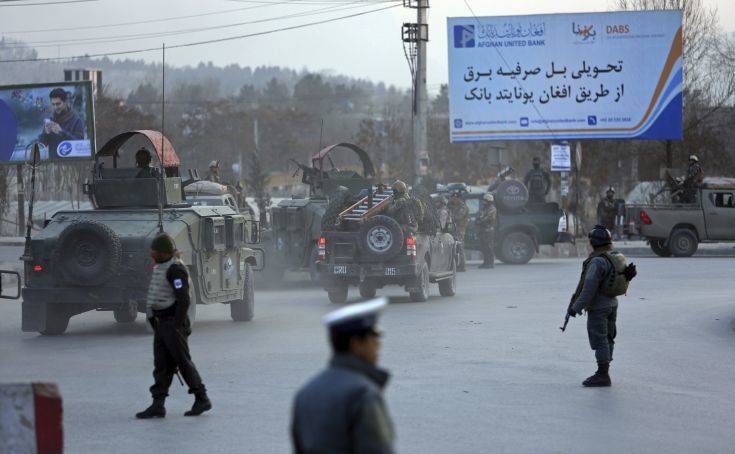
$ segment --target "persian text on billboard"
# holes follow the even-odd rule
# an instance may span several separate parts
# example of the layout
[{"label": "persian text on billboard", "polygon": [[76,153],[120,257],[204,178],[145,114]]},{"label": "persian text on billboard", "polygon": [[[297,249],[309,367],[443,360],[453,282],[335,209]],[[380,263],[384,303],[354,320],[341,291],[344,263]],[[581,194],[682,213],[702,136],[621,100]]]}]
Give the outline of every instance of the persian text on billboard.
[{"label": "persian text on billboard", "polygon": [[681,139],[682,79],[682,44],[681,13],[677,11],[564,14],[505,17],[448,18],[450,117],[451,138],[453,142],[482,140],[602,138]]}]

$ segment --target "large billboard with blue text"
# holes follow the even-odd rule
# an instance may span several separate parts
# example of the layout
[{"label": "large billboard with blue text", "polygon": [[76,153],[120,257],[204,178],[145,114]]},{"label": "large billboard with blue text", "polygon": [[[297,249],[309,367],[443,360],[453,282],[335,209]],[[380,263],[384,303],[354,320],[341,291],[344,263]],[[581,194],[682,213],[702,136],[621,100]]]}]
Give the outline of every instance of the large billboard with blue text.
[{"label": "large billboard with blue text", "polygon": [[59,162],[93,158],[95,144],[93,99],[91,82],[63,82],[48,84],[40,84],[5,86],[0,87],[0,164],[18,164],[32,159],[32,149],[34,142],[39,144],[40,160]]},{"label": "large billboard with blue text", "polygon": [[450,115],[451,142],[498,140],[630,139],[677,140],[682,138],[682,28],[680,11],[642,11],[636,12],[585,13],[494,17],[448,18],[448,39]]}]

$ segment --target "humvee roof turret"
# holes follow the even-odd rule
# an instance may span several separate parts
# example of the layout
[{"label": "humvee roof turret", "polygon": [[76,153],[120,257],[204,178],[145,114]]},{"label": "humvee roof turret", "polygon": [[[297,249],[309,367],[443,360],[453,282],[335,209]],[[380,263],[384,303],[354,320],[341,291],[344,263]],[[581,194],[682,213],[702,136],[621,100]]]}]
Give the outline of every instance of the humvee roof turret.
[{"label": "humvee roof turret", "polygon": [[[95,208],[91,210],[57,212],[43,230],[32,239],[30,260],[26,261],[22,309],[22,330],[58,335],[65,331],[71,316],[92,310],[111,310],[118,322],[133,322],[139,312],[145,312],[145,300],[153,262],[149,255],[149,244],[160,228],[174,238],[181,258],[188,268],[193,282],[192,301],[201,304],[230,303],[232,319],[245,322],[253,317],[254,303],[252,270],[258,267],[256,252],[248,246],[258,241],[257,223],[228,206],[193,206],[186,201],[178,171],[180,163],[171,143],[157,131],[142,130],[123,133],[110,140],[96,155],[92,183],[85,185],[85,193],[89,194]],[[132,137],[144,138],[153,146],[159,177],[136,178],[139,169],[118,167],[120,148]],[[194,317],[195,307],[192,303],[189,316]]]},{"label": "humvee roof turret", "polygon": [[[316,268],[317,252],[317,242],[320,236],[322,219],[325,216],[330,197],[337,193],[343,196],[353,196],[363,190],[372,187],[375,170],[367,152],[356,145],[349,143],[338,143],[324,148],[311,157],[311,167],[297,163],[302,172],[302,182],[310,187],[309,198],[297,198],[285,199],[271,209],[272,230],[266,233],[269,237],[266,245],[269,257],[266,271],[271,281],[278,281],[286,269],[294,270],[308,268],[313,281],[318,277]],[[336,168],[331,154],[340,149],[349,150],[357,156],[362,166],[362,174],[352,170]],[[339,190],[346,187],[347,191]]]}]

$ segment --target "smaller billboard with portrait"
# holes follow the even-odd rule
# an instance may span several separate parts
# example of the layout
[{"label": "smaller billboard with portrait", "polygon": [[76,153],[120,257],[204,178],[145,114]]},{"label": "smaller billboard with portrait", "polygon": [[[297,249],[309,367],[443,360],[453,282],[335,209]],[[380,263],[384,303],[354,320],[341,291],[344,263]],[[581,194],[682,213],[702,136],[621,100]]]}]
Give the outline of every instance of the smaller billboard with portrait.
[{"label": "smaller billboard with portrait", "polygon": [[66,82],[43,84],[0,86],[0,164],[17,164],[31,160],[33,143],[39,142],[40,147],[40,160],[57,162],[93,159],[95,146],[93,97],[91,82],[84,82]]}]

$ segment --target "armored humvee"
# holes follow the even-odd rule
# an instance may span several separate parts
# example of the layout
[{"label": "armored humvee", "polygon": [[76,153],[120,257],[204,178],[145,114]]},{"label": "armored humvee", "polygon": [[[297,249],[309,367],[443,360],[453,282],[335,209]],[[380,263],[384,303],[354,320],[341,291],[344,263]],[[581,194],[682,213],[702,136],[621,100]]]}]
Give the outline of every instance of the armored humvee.
[{"label": "armored humvee", "polygon": [[[271,209],[271,230],[265,233],[269,238],[265,240],[267,260],[266,273],[270,281],[279,281],[285,270],[309,269],[312,281],[316,281],[318,274],[316,264],[322,220],[326,213],[330,198],[338,194],[342,197],[352,196],[364,189],[372,186],[375,173],[373,165],[366,151],[352,143],[338,143],[322,149],[311,158],[311,167],[297,163],[302,173],[302,182],[310,187],[308,199],[295,197],[283,200],[276,206]],[[339,169],[332,158],[332,153],[339,149],[347,149],[356,154],[362,165],[362,174],[351,170]],[[329,168],[325,170],[325,162],[329,163]]]},{"label": "armored humvee", "polygon": [[[117,322],[133,322],[139,312],[145,312],[145,300],[153,262],[149,255],[149,246],[152,239],[162,229],[174,238],[182,260],[188,267],[193,285],[192,303],[201,304],[225,303],[230,305],[232,320],[245,321],[252,319],[254,310],[253,270],[260,266],[262,258],[250,245],[258,242],[258,225],[228,206],[195,206],[186,202],[178,169],[180,162],[171,143],[157,131],[139,130],[126,132],[115,137],[103,146],[96,155],[92,182],[85,184],[84,190],[93,201],[94,210],[62,211],[55,214],[31,241],[30,252],[25,261],[25,283],[22,293],[22,330],[61,335],[66,330],[70,317],[91,310],[112,311]],[[134,138],[150,142],[160,167],[157,177],[137,178],[139,169],[117,166],[123,144]],[[190,305],[190,317],[193,321],[196,305]]]}]

